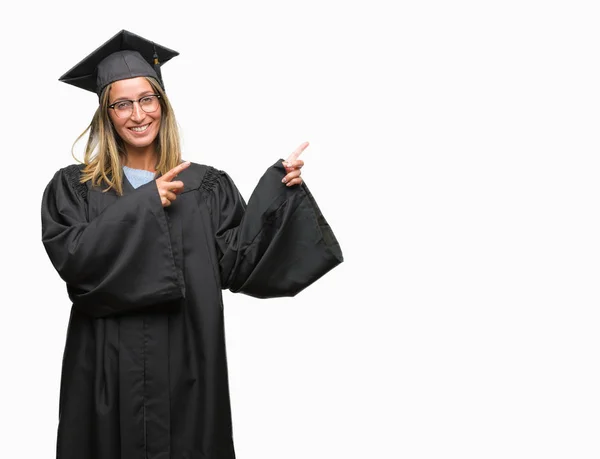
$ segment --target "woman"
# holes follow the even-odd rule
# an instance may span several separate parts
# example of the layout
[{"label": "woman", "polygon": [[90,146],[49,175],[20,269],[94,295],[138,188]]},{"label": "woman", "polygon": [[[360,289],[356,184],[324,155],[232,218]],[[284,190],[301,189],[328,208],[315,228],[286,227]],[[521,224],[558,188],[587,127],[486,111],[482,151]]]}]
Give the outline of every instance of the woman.
[{"label": "woman", "polygon": [[122,30],[60,79],[98,94],[100,103],[92,121],[83,165],[71,165],[58,171],[45,189],[42,205],[42,239],[50,259],[65,283],[72,305],[63,362],[57,454],[62,459],[234,459],[221,290],[226,289],[262,298],[294,295],[342,262],[341,248],[300,175],[303,162],[297,157],[308,144],[304,143],[285,161],[278,161],[266,171],[246,204],[228,174],[205,165],[181,161],[175,119],[161,80],[159,57],[163,63],[178,53]]}]

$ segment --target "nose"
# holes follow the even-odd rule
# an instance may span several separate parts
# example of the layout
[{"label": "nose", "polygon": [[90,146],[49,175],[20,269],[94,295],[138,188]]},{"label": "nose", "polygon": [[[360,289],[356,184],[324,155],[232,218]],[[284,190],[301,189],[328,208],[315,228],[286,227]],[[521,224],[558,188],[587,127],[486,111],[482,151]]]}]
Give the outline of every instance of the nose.
[{"label": "nose", "polygon": [[132,110],[130,118],[135,121],[138,121],[143,119],[145,115],[145,113],[137,101],[136,100],[133,104]]}]

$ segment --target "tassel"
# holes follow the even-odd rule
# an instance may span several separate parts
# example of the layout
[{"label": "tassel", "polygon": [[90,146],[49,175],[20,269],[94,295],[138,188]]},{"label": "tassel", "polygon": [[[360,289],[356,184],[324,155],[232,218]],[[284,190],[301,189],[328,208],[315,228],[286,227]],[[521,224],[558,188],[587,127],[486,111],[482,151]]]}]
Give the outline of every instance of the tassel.
[{"label": "tassel", "polygon": [[158,77],[159,81],[159,82],[163,90],[164,90],[164,85],[162,80],[162,76],[160,68],[160,63],[158,57],[158,56],[155,45],[153,42],[154,51],[153,58],[153,67]]}]

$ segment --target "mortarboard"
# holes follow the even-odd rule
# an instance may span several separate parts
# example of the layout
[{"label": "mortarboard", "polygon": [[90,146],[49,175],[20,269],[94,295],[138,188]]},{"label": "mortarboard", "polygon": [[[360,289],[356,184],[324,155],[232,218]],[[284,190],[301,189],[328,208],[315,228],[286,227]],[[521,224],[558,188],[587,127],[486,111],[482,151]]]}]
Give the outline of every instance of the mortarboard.
[{"label": "mortarboard", "polygon": [[142,37],[126,30],[122,30],[115,35],[90,54],[59,78],[59,81],[64,82],[95,93],[99,96],[106,85],[118,80],[144,76],[148,76],[156,78],[164,89],[160,70],[160,66],[179,54],[178,52],[157,44]]}]

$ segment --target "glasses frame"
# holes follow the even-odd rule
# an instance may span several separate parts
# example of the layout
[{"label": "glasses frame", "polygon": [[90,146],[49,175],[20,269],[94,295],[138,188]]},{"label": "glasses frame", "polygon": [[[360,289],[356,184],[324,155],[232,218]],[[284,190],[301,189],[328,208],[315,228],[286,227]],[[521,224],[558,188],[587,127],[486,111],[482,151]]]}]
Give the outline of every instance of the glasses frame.
[{"label": "glasses frame", "polygon": [[133,112],[133,108],[135,103],[137,102],[143,112],[148,113],[152,113],[156,111],[158,107],[154,110],[150,111],[146,111],[141,105],[140,101],[148,97],[156,97],[159,102],[159,107],[161,98],[160,94],[147,94],[136,100],[124,99],[119,100],[107,106],[109,109],[113,109],[118,118],[120,117],[118,111],[115,106],[120,103],[126,102],[130,102],[132,104],[130,116]]}]

